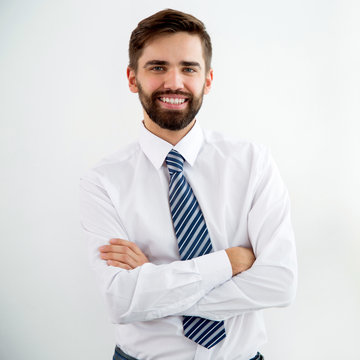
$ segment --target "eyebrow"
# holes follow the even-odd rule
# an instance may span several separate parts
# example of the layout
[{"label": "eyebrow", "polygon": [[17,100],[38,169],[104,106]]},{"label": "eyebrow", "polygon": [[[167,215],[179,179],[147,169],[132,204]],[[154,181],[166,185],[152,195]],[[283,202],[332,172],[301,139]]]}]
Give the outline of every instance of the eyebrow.
[{"label": "eyebrow", "polygon": [[201,69],[201,67],[199,63],[198,62],[190,61],[183,61],[179,63],[181,64],[180,65],[188,67],[199,67],[197,68]]},{"label": "eyebrow", "polygon": [[[149,60],[151,61],[147,61],[144,65],[144,68],[148,68],[147,67],[156,65],[161,66],[165,66],[169,65],[169,63],[168,61],[158,60]],[[201,67],[199,63],[194,61],[182,61],[179,63],[181,66],[192,67],[198,67],[200,70],[201,68]]]},{"label": "eyebrow", "polygon": [[145,63],[144,68],[145,68],[149,66],[158,65],[169,65],[169,62],[160,60],[150,60]]}]

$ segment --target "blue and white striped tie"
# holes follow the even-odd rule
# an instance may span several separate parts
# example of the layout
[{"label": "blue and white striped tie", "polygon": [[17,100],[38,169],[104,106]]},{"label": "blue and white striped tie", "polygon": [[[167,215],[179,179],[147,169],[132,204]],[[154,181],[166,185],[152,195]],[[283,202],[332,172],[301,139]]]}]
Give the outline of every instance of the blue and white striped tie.
[{"label": "blue and white striped tie", "polygon": [[[207,254],[213,251],[211,242],[204,218],[199,205],[195,196],[183,173],[183,169],[184,159],[175,149],[171,150],[166,158],[166,162],[170,176],[169,191],[169,196],[170,208],[176,236],[178,240],[178,244],[181,260],[186,260]],[[193,316],[184,316],[183,321],[184,335],[195,342],[209,349],[226,337],[225,329],[223,321],[214,321]]]}]

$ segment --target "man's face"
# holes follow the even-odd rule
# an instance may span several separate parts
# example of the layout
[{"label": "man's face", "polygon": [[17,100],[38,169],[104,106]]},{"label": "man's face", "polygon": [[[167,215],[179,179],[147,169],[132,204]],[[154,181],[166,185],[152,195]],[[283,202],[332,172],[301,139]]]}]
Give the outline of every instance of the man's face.
[{"label": "man's face", "polygon": [[182,32],[174,34],[159,36],[151,41],[144,49],[142,54],[138,61],[138,69],[136,74],[128,68],[129,83],[131,91],[139,93],[139,98],[143,107],[145,116],[164,129],[173,130],[179,130],[185,128],[194,119],[202,104],[203,94],[209,92],[212,78],[212,70],[206,74],[201,42],[199,36]]}]

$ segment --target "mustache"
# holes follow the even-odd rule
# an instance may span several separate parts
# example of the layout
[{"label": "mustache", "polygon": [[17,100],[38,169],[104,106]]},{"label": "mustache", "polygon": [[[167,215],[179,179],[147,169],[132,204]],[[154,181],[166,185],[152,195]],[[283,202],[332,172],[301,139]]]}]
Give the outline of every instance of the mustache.
[{"label": "mustache", "polygon": [[179,90],[167,90],[165,91],[157,91],[152,94],[152,98],[154,99],[160,97],[160,96],[169,95],[181,95],[186,97],[190,99],[193,97],[191,93],[184,92]]}]

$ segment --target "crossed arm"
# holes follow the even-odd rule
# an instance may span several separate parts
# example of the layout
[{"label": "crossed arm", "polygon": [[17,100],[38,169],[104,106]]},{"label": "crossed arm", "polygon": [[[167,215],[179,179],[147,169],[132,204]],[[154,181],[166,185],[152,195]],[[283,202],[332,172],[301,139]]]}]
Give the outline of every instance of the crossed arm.
[{"label": "crossed arm", "polygon": [[177,261],[167,264],[157,265],[150,262],[146,255],[133,243],[123,239],[128,238],[112,200],[97,175],[81,181],[82,224],[89,244],[91,263],[108,305],[113,323],[123,323],[137,321],[145,321],[173,315],[192,315],[215,320],[222,320],[248,312],[261,309],[288,305],[294,297],[296,288],[296,253],[290,218],[289,201],[287,194],[273,167],[269,166],[257,187],[247,219],[247,230],[253,249],[238,247],[230,248],[185,261]]},{"label": "crossed arm", "polygon": [[[121,268],[127,270],[131,270],[137,268],[137,267],[149,262],[148,258],[146,256],[135,243],[121,239],[115,238],[110,240],[110,244],[102,246],[99,249],[101,258],[107,261],[107,265]],[[232,275],[234,276],[249,269],[253,264],[255,260],[255,256],[251,248],[239,247],[232,247],[225,250],[230,262],[232,269]]]}]

